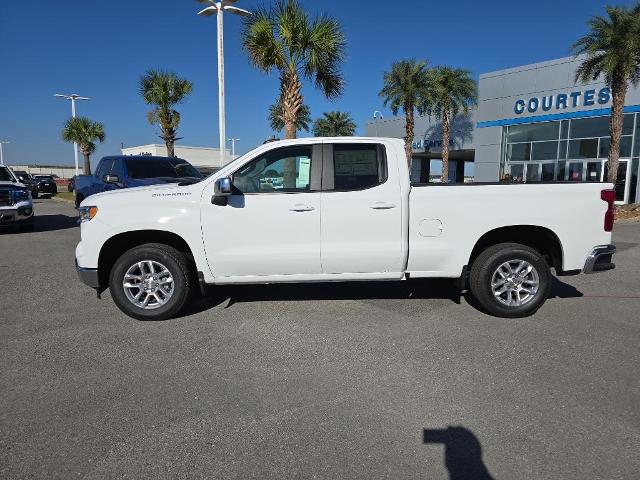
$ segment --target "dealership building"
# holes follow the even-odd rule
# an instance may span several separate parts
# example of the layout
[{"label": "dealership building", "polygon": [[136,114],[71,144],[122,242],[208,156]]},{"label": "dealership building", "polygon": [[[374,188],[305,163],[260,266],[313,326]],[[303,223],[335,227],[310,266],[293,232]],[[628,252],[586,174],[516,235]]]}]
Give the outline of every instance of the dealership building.
[{"label": "dealership building", "polygon": [[[468,181],[472,175],[475,182],[493,182],[508,178],[512,181],[533,182],[559,181],[596,182],[606,179],[609,144],[609,117],[611,109],[611,93],[602,80],[583,85],[574,81],[576,69],[583,58],[568,57],[489,73],[481,74],[479,80],[478,106],[466,116],[460,116],[453,121],[451,131],[449,177],[456,182]],[[630,85],[626,98],[616,196],[618,203],[640,202],[639,168],[640,146],[640,89]],[[438,181],[440,176],[442,125],[435,118],[416,117],[411,179],[416,182]],[[376,119],[366,124],[366,135],[404,137],[404,117],[394,117],[389,119]]]}]

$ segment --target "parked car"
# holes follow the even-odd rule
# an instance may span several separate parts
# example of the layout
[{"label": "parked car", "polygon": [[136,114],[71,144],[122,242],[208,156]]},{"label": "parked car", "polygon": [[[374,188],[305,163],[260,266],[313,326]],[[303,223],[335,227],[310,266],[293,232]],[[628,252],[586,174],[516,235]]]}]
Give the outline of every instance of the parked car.
[{"label": "parked car", "polygon": [[109,156],[101,159],[93,175],[79,175],[74,178],[75,197],[77,207],[85,199],[93,194],[119,189],[170,183],[194,183],[200,181],[203,177],[191,164],[182,159],[169,157],[146,156]]},{"label": "parked car", "polygon": [[38,183],[28,172],[24,171],[17,170],[13,170],[13,173],[19,181],[21,183],[28,187],[31,193],[33,199],[38,199]]},{"label": "parked car", "polygon": [[0,166],[0,227],[6,227],[8,226],[17,227],[22,230],[29,230],[33,229],[33,217],[34,213],[31,195],[29,188],[18,180],[18,179],[8,167],[4,166]]},{"label": "parked car", "polygon": [[[342,138],[306,138],[268,143],[224,166],[220,171],[200,183],[188,185],[161,185],[106,193],[84,200],[80,206],[81,240],[76,249],[76,263],[81,280],[99,291],[108,287],[117,306],[128,315],[141,319],[161,319],[173,316],[184,307],[197,280],[201,286],[231,284],[375,280],[402,280],[439,277],[455,279],[459,288],[468,288],[483,310],[500,317],[521,317],[534,313],[550,295],[553,280],[551,268],[557,276],[611,270],[615,247],[611,244],[615,193],[611,184],[593,183],[569,184],[411,184],[402,139]],[[277,182],[264,182],[264,177],[283,179]]]},{"label": "parked car", "polygon": [[57,186],[53,175],[34,175],[34,179],[37,183],[39,193],[53,194],[57,194]]}]

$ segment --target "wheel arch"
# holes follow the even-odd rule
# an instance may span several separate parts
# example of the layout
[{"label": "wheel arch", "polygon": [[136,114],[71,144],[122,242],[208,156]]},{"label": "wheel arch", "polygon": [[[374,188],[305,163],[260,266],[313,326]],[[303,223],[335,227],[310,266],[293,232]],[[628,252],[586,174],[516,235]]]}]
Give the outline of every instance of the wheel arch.
[{"label": "wheel arch", "polygon": [[559,238],[553,231],[548,228],[537,225],[513,225],[495,228],[485,233],[478,239],[473,248],[469,258],[468,265],[471,266],[480,253],[487,248],[500,243],[510,242],[523,244],[535,249],[546,258],[549,266],[554,267],[556,274],[562,274],[563,256],[563,251],[562,244]]},{"label": "wheel arch", "polygon": [[126,251],[137,246],[149,243],[159,243],[168,245],[187,255],[192,268],[196,271],[196,263],[192,250],[186,240],[176,233],[160,230],[146,229],[123,232],[109,238],[101,247],[98,259],[98,272],[100,285],[104,286],[108,285],[110,271],[117,259]]}]

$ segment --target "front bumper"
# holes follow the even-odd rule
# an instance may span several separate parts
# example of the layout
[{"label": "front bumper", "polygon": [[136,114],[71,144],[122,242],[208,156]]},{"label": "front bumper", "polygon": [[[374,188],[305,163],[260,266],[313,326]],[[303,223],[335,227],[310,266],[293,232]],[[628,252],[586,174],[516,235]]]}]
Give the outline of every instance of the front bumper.
[{"label": "front bumper", "polygon": [[75,263],[78,276],[81,281],[86,285],[97,290],[100,286],[99,281],[98,269],[80,267],[76,261]]},{"label": "front bumper", "polygon": [[21,202],[9,208],[0,208],[0,225],[13,225],[30,220],[33,216],[33,207],[30,202]]},{"label": "front bumper", "polygon": [[589,274],[614,269],[616,265],[611,261],[613,255],[616,251],[616,247],[613,245],[601,245],[594,248],[587,258],[583,271],[585,274]]}]

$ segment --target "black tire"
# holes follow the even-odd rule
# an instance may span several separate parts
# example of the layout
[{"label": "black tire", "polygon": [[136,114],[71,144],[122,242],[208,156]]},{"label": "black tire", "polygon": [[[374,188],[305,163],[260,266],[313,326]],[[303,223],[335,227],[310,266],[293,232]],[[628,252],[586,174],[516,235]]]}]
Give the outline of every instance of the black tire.
[{"label": "black tire", "polygon": [[[517,243],[502,243],[490,247],[483,251],[474,261],[471,268],[469,286],[472,295],[486,312],[497,317],[510,318],[519,318],[531,315],[537,311],[550,295],[552,286],[552,275],[548,264],[543,256],[533,248]],[[507,305],[498,299],[499,297],[506,301],[507,297],[515,299],[514,294],[506,292],[502,295],[495,295],[492,286],[492,278],[499,267],[506,262],[520,260],[527,262],[534,268],[538,278],[538,289],[523,305]]]},{"label": "black tire", "polygon": [[[148,243],[128,250],[117,259],[110,272],[109,279],[109,287],[113,300],[121,311],[134,318],[141,320],[163,320],[171,318],[181,311],[192,293],[195,276],[188,257],[183,253],[170,246],[164,244]],[[165,304],[153,309],[145,309],[136,305],[127,297],[123,283],[124,276],[128,269],[136,263],[145,260],[159,262],[167,268],[173,278],[173,293]]]},{"label": "black tire", "polygon": [[77,209],[78,207],[79,209],[80,205],[84,199],[84,196],[78,193],[77,193],[75,197],[75,203]]}]

